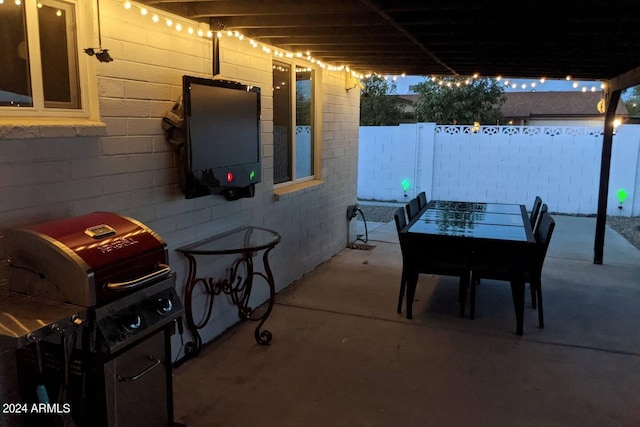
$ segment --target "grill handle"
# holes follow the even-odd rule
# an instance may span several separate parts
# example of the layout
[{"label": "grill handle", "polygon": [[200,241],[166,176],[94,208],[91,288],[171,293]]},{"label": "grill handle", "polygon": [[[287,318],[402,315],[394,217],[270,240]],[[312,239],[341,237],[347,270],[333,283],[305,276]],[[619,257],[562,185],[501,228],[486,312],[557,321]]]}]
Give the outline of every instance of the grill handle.
[{"label": "grill handle", "polygon": [[137,287],[142,286],[155,281],[168,275],[171,271],[170,266],[159,262],[158,266],[160,269],[149,274],[129,281],[119,282],[107,282],[105,285],[105,289],[114,291],[129,290]]},{"label": "grill handle", "polygon": [[116,377],[119,382],[130,382],[135,381],[142,377],[142,376],[146,374],[161,363],[161,359],[158,359],[151,355],[147,355],[146,358],[153,363],[149,366],[137,374],[133,376],[129,377],[124,377],[118,374]]}]

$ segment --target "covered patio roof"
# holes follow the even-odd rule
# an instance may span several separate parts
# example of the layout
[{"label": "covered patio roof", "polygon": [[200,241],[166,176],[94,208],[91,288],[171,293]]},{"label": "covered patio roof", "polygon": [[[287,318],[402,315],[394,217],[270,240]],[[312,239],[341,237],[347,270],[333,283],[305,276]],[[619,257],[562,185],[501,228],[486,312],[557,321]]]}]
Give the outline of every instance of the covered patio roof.
[{"label": "covered patio roof", "polygon": [[633,0],[562,1],[512,2],[451,0],[438,2],[407,0],[334,0],[312,1],[285,0],[139,0],[138,2],[194,20],[208,23],[212,29],[236,31],[255,40],[293,53],[308,52],[313,58],[335,66],[347,66],[360,73],[453,76],[466,76],[563,79],[569,76],[575,80],[599,80],[605,82],[606,111],[603,144],[594,262],[602,264],[614,114],[622,90],[640,84],[640,2]]},{"label": "covered patio roof", "polygon": [[498,2],[489,0],[465,1],[422,2],[411,0],[325,0],[321,2],[286,0],[142,0],[138,2],[209,24],[213,30],[236,30],[257,41],[293,52],[310,52],[313,57],[329,64],[349,66],[361,73],[432,75],[488,76],[564,78],[568,75],[580,80],[610,80],[640,66],[640,29],[637,18],[640,14],[640,3],[634,0],[594,1],[586,3],[582,1]]}]

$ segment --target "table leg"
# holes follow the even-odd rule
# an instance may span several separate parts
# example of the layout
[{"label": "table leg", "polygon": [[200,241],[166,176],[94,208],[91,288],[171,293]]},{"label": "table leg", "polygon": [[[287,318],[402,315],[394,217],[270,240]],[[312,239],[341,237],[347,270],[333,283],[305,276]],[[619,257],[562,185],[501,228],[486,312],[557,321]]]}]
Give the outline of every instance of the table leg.
[{"label": "table leg", "polygon": [[469,279],[470,272],[467,271],[460,276],[459,285],[459,316],[464,318],[465,314],[465,308],[466,304],[467,292],[469,286],[470,278]]},{"label": "table leg", "polygon": [[516,316],[517,323],[516,334],[521,336],[523,333],[523,325],[525,297],[525,283],[522,278],[518,278],[511,281],[512,294]]},{"label": "table leg", "polygon": [[272,339],[272,333],[267,330],[260,331],[260,329],[266,321],[272,310],[275,300],[275,285],[273,275],[268,260],[268,255],[272,248],[268,248],[263,255],[263,263],[266,275],[266,276],[260,273],[256,273],[265,279],[269,287],[269,296],[268,305],[265,313],[259,318],[260,322],[254,332],[254,336],[257,342],[262,345],[265,345],[270,343]]},{"label": "table leg", "polygon": [[412,305],[414,300],[417,283],[419,275],[418,271],[409,269],[407,273],[406,294],[406,311],[407,309],[406,318],[408,319],[412,319]]},{"label": "table leg", "polygon": [[470,319],[474,319],[475,317],[475,307],[476,291],[476,287],[480,279],[472,272],[471,274],[470,285]]},{"label": "table leg", "polygon": [[185,318],[189,332],[192,335],[193,341],[185,344],[185,352],[187,356],[192,357],[196,356],[200,351],[202,344],[202,340],[198,330],[198,325],[196,325],[193,317],[192,304],[192,294],[195,287],[201,280],[206,287],[206,281],[200,279],[196,279],[196,262],[194,257],[188,255],[187,258],[189,266],[188,269],[188,274],[185,289],[185,297],[184,301],[185,311]]},{"label": "table leg", "polygon": [[[237,306],[240,319],[243,320],[260,321],[253,334],[258,344],[269,344],[272,338],[271,332],[267,330],[259,331],[271,313],[275,300],[275,285],[273,275],[268,260],[268,255],[273,248],[268,248],[263,254],[263,264],[265,273],[255,271],[253,266],[252,253],[244,253],[242,258],[236,261],[232,269],[231,277],[238,279],[235,285],[231,284],[222,289],[223,292],[230,295],[233,303]],[[262,313],[258,315],[249,305],[250,298],[254,283],[254,276],[262,277],[266,282],[269,288],[269,297],[266,310]],[[243,281],[238,272],[240,265],[244,265],[246,269],[246,275]]]}]

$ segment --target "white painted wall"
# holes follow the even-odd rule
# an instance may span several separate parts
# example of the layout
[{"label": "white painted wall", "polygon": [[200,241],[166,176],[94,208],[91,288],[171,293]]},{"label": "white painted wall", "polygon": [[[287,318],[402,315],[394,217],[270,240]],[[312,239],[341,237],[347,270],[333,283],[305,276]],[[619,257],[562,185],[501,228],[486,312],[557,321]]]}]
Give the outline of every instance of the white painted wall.
[{"label": "white painted wall", "polygon": [[[407,201],[421,191],[425,191],[430,199],[438,199],[521,203],[530,205],[538,194],[553,212],[576,214],[595,214],[597,210],[602,137],[600,128],[539,126],[484,127],[477,133],[470,132],[470,126],[436,126],[427,122],[389,127],[360,127],[360,151],[358,171],[358,198],[363,199]],[[638,169],[640,150],[640,125],[622,125],[614,136],[608,204],[608,214],[613,215],[640,216],[640,176]],[[619,210],[617,193],[622,187],[630,195]],[[400,182],[406,178],[412,185],[405,195]]]},{"label": "white painted wall", "polygon": [[[115,61],[97,66],[100,114],[107,136],[74,137],[76,131],[59,133],[60,137],[42,138],[38,132],[14,131],[0,138],[0,229],[103,210],[124,214],[143,221],[168,242],[171,266],[177,274],[178,290],[182,292],[186,274],[186,260],[174,249],[190,242],[246,224],[271,228],[282,235],[282,241],[271,254],[271,264],[279,291],[346,246],[348,231],[345,208],[356,201],[359,112],[359,95],[357,91],[346,91],[344,72],[319,70],[322,122],[316,127],[322,131],[322,182],[310,188],[275,197],[273,189],[272,56],[233,37],[223,37],[220,41],[221,74],[225,77],[262,87],[262,183],[256,185],[256,197],[230,202],[218,195],[186,200],[179,189],[176,159],[161,130],[161,119],[181,94],[181,79],[184,74],[212,77],[212,41],[172,29],[124,8],[120,1],[104,0],[100,2],[103,47],[108,48]],[[216,299],[213,321],[202,331],[204,342],[209,341],[237,321],[237,313],[223,295]],[[234,258],[199,264],[199,274],[222,279]],[[263,302],[268,294],[265,285],[257,279],[254,302]],[[197,314],[202,311],[205,299],[202,294],[193,302]],[[174,335],[174,358],[181,341]],[[253,342],[253,336],[246,336],[247,343]],[[4,279],[0,266],[0,285]],[[272,330],[276,342],[278,331]]]}]

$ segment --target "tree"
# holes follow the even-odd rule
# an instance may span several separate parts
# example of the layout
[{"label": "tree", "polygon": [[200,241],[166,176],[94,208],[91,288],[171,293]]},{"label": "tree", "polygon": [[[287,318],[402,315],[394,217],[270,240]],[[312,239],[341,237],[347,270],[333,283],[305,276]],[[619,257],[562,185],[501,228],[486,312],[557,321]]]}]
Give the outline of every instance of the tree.
[{"label": "tree", "polygon": [[640,117],[640,85],[628,89],[631,93],[626,98],[624,102],[627,109],[630,117]]},{"label": "tree", "polygon": [[415,86],[414,91],[420,95],[414,106],[417,119],[422,122],[434,122],[438,124],[472,124],[476,122],[483,124],[498,124],[502,118],[501,107],[505,101],[503,87],[494,80],[487,78],[475,78],[445,77],[437,80],[429,78]]},{"label": "tree", "polygon": [[373,75],[362,80],[363,86],[361,91],[360,108],[360,126],[383,126],[398,125],[401,115],[401,111],[398,99],[395,95],[396,93],[396,85],[392,82],[390,83],[382,77],[377,75]]}]

